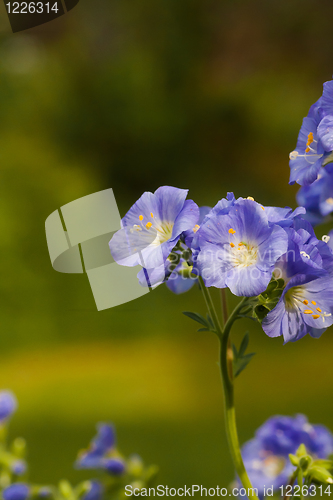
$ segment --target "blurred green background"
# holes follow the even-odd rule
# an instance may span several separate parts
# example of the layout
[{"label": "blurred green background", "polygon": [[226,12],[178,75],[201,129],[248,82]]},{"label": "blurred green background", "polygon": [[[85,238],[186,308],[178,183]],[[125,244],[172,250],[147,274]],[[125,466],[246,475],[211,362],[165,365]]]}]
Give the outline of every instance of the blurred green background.
[{"label": "blurred green background", "polygon": [[[31,479],[37,482],[55,482],[64,476],[74,481],[90,476],[73,470],[72,465],[78,449],[87,446],[97,421],[112,421],[116,425],[120,447],[126,454],[138,451],[146,462],[160,465],[159,483],[174,487],[190,484],[225,487],[234,478],[224,434],[222,394],[217,363],[217,343],[212,334],[196,333],[196,325],[180,313],[185,310],[205,311],[197,288],[182,296],[174,296],[164,285],[136,301],[97,313],[86,276],[58,274],[51,268],[45,239],[44,222],[49,214],[64,204],[91,193],[113,187],[122,216],[141,194],[165,184],[190,189],[190,195],[198,204],[213,205],[230,190],[238,196],[252,196],[263,204],[295,206],[296,188],[288,186],[288,154],[295,147],[299,126],[310,105],[320,96],[323,82],[330,79],[333,71],[332,0],[245,1],[200,0],[93,0],[81,0],[77,7],[61,19],[15,35],[11,34],[3,5],[0,10],[0,159],[1,281],[0,387],[14,390],[21,405],[12,422],[11,435],[24,435],[28,441]],[[309,338],[284,346],[281,338],[269,339],[258,326],[238,323],[233,336],[238,343],[247,327],[251,334],[250,348],[258,354],[237,381],[236,398],[240,439],[243,443],[270,414],[307,413],[311,422],[327,424],[333,431],[332,380],[332,332],[327,331],[319,341]],[[319,237],[327,229],[318,228]]]}]

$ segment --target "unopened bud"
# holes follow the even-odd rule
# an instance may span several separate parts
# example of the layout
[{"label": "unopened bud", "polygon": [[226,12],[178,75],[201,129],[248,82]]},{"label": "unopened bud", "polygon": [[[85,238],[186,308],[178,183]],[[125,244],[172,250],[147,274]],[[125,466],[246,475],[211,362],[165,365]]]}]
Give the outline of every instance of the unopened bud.
[{"label": "unopened bud", "polygon": [[306,470],[312,462],[312,458],[308,455],[305,455],[299,459],[299,464],[303,471],[307,471]]}]

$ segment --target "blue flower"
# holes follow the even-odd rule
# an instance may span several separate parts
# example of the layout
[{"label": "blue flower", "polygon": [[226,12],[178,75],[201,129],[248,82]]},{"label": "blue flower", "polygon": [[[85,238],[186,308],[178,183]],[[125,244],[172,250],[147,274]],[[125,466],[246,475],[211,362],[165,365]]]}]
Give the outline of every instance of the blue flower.
[{"label": "blue flower", "polygon": [[125,462],[121,459],[119,458],[111,458],[107,459],[104,459],[103,463],[103,467],[112,475],[116,476],[121,475],[125,472],[126,466]]},{"label": "blue flower", "polygon": [[170,256],[159,266],[152,269],[143,268],[137,275],[141,286],[149,286],[155,288],[165,282],[167,286],[173,293],[178,294],[186,292],[192,288],[198,277],[191,276],[192,265],[189,265],[187,260],[183,258],[184,252],[190,256],[190,247],[194,237],[199,228],[202,221],[212,208],[205,206],[199,208],[199,217],[195,226],[191,229],[183,232],[176,251],[175,248]]},{"label": "blue flower", "polygon": [[295,151],[290,153],[290,185],[296,182],[302,186],[307,186],[313,183],[322,174],[323,170],[321,167],[325,166],[325,170],[329,173],[333,173],[333,165],[329,162],[332,158],[333,144],[333,81],[324,83],[323,93],[319,100],[311,106],[308,115],[304,119],[299,134]]},{"label": "blue flower", "polygon": [[82,500],[101,500],[101,499],[103,495],[104,489],[102,485],[99,481],[93,480],[91,481],[90,482],[90,489],[83,495]]},{"label": "blue flower", "polygon": [[104,470],[113,475],[121,475],[125,470],[125,463],[118,453],[115,446],[115,435],[113,427],[109,424],[101,423],[97,425],[97,436],[92,441],[88,449],[80,453],[75,465],[79,469],[99,469]]},{"label": "blue flower", "polygon": [[281,486],[286,485],[294,469],[288,458],[289,453],[295,454],[299,446],[303,443],[306,447],[308,452],[316,458],[327,458],[333,451],[333,436],[330,431],[323,426],[319,425],[310,425],[305,415],[296,415],[295,417],[281,416],[274,416],[267,420],[256,432],[255,438],[245,443],[242,449],[243,460],[250,479],[254,488],[258,489],[259,496],[263,498],[264,487],[271,486],[276,490]]},{"label": "blue flower", "polygon": [[14,461],[11,466],[11,469],[14,474],[18,476],[25,474],[27,467],[26,463],[24,460],[18,459]]},{"label": "blue flower", "polygon": [[104,456],[112,451],[115,445],[115,435],[114,430],[112,426],[108,424],[101,423],[97,425],[97,435],[92,441],[89,448],[85,452],[81,453],[76,463],[76,467],[81,469],[82,468],[92,469],[95,468],[101,468],[101,461]]},{"label": "blue flower", "polygon": [[209,213],[197,233],[194,243],[199,250],[196,259],[195,268],[205,281],[206,286],[213,286],[219,288],[229,287],[233,294],[240,296],[257,296],[265,290],[271,278],[275,263],[287,250],[288,237],[284,229],[278,225],[270,224],[263,206],[257,203],[252,199],[240,199],[236,202],[230,198],[226,207],[222,207],[213,217]]},{"label": "blue flower", "polygon": [[274,309],[269,312],[262,322],[262,326],[266,334],[271,337],[283,336],[285,342],[298,340],[308,333],[313,337],[318,338],[333,322],[333,254],[327,242],[330,237],[324,236],[323,241],[317,239],[311,226],[308,222],[300,218],[295,218],[292,228],[287,228],[288,240],[288,251],[277,261],[273,275],[277,279],[282,278],[286,285],[280,298]]},{"label": "blue flower", "polygon": [[263,329],[268,336],[272,337],[283,336],[285,342],[298,340],[303,337],[308,333],[314,338],[318,338],[327,328],[333,324],[333,280],[331,276],[327,276],[316,278],[312,275],[300,274],[296,274],[287,284],[278,303],[272,311],[270,311],[262,323]]},{"label": "blue flower", "polygon": [[0,423],[2,423],[12,416],[12,414],[16,411],[17,407],[17,401],[15,396],[11,391],[7,391],[5,390],[0,392]]},{"label": "blue flower", "polygon": [[22,483],[15,483],[4,489],[3,494],[2,492],[3,498],[5,500],[27,500],[30,494],[30,489],[26,484]]},{"label": "blue flower", "polygon": [[157,189],[155,193],[145,192],[141,197],[131,208],[122,220],[122,229],[116,232],[109,244],[112,256],[117,263],[126,266],[134,266],[139,265],[148,269],[154,269],[163,265],[180,238],[182,233],[196,226],[199,216],[199,207],[191,200],[185,200],[189,191],[168,186],[164,186]]}]

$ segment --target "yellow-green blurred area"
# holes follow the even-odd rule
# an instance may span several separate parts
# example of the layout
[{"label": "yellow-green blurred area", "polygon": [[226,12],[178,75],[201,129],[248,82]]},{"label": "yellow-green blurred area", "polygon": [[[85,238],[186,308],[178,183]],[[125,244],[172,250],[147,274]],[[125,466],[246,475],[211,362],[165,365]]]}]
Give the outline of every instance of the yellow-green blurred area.
[{"label": "yellow-green blurred area", "polygon": [[[196,333],[196,324],[180,313],[187,310],[206,313],[198,288],[176,297],[163,285],[138,300],[98,313],[86,276],[58,274],[50,265],[43,224],[48,215],[64,204],[91,193],[112,187],[122,216],[144,191],[152,191],[164,184],[190,189],[190,196],[200,205],[213,205],[230,190],[238,196],[252,196],[265,205],[294,206],[297,188],[288,186],[288,155],[295,147],[299,126],[310,105],[320,96],[323,82],[330,79],[333,71],[333,6],[331,0],[248,1],[200,0],[97,0],[83,1],[63,18],[24,32],[11,35],[3,6],[0,11],[0,161],[1,281],[0,387],[13,389],[21,405],[11,424],[10,436],[22,435],[28,440],[31,479],[36,482],[55,482],[65,476],[74,481],[92,476],[72,469],[77,451],[88,444],[97,421],[114,421],[121,450],[126,454],[138,452],[146,462],[160,465],[159,483],[174,487],[189,484],[225,487],[234,477],[224,433],[222,393],[217,362],[217,342],[212,333]],[[268,339],[258,325],[237,322],[233,336],[237,345],[248,328],[250,332],[250,350],[258,353],[236,382],[236,401],[240,439],[244,443],[270,415],[304,412],[312,423],[323,423],[333,429],[332,380],[332,331],[327,331],[319,341],[309,338],[283,346],[282,338]],[[213,295],[219,308],[219,293]]]}]

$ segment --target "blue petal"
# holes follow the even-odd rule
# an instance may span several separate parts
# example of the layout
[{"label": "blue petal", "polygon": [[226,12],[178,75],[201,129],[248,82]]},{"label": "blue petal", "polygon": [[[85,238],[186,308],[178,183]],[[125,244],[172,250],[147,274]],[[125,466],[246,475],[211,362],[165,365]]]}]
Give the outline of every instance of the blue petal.
[{"label": "blue petal", "polygon": [[324,113],[324,115],[328,114],[332,115],[333,113],[333,81],[329,81],[324,83],[323,88],[323,93],[320,102],[320,106],[322,109]]},{"label": "blue petal", "polygon": [[17,407],[17,401],[15,395],[10,391],[8,391],[4,390],[0,392],[0,422],[5,420],[8,418],[16,411]]},{"label": "blue petal", "polygon": [[166,186],[162,186],[156,190],[154,194],[156,197],[159,209],[159,215],[161,220],[164,221],[174,222],[183,208],[188,192],[188,190],[180,189],[174,187]]},{"label": "blue petal", "polygon": [[333,149],[333,116],[331,115],[326,115],[321,121],[319,125],[317,130],[318,136],[324,148],[327,152],[331,152]]},{"label": "blue petal", "polygon": [[103,486],[99,481],[93,480],[91,481],[90,482],[90,489],[83,495],[82,500],[101,500],[103,495],[104,490]]},{"label": "blue petal", "polygon": [[114,447],[115,443],[115,433],[114,429],[112,425],[103,423],[98,423],[97,428],[98,432],[97,435],[92,442],[92,447],[94,451],[98,453],[103,454],[107,452]]},{"label": "blue petal", "polygon": [[186,200],[184,205],[177,217],[173,228],[172,237],[173,239],[180,235],[184,231],[192,229],[199,221],[199,208],[196,203],[191,200]]},{"label": "blue petal", "polygon": [[30,489],[27,484],[21,483],[15,483],[4,489],[2,495],[4,500],[26,500],[28,497],[30,493]]},{"label": "blue petal", "polygon": [[250,297],[258,295],[265,291],[270,281],[272,275],[272,271],[263,271],[258,268],[258,266],[248,266],[250,267],[239,268],[241,267],[235,268],[227,274],[225,282],[235,296],[246,296]]},{"label": "blue petal", "polygon": [[166,281],[166,285],[170,290],[171,291],[176,294],[181,294],[186,292],[190,290],[197,281],[197,278],[184,278],[181,274],[177,273],[172,273],[167,282]]}]

